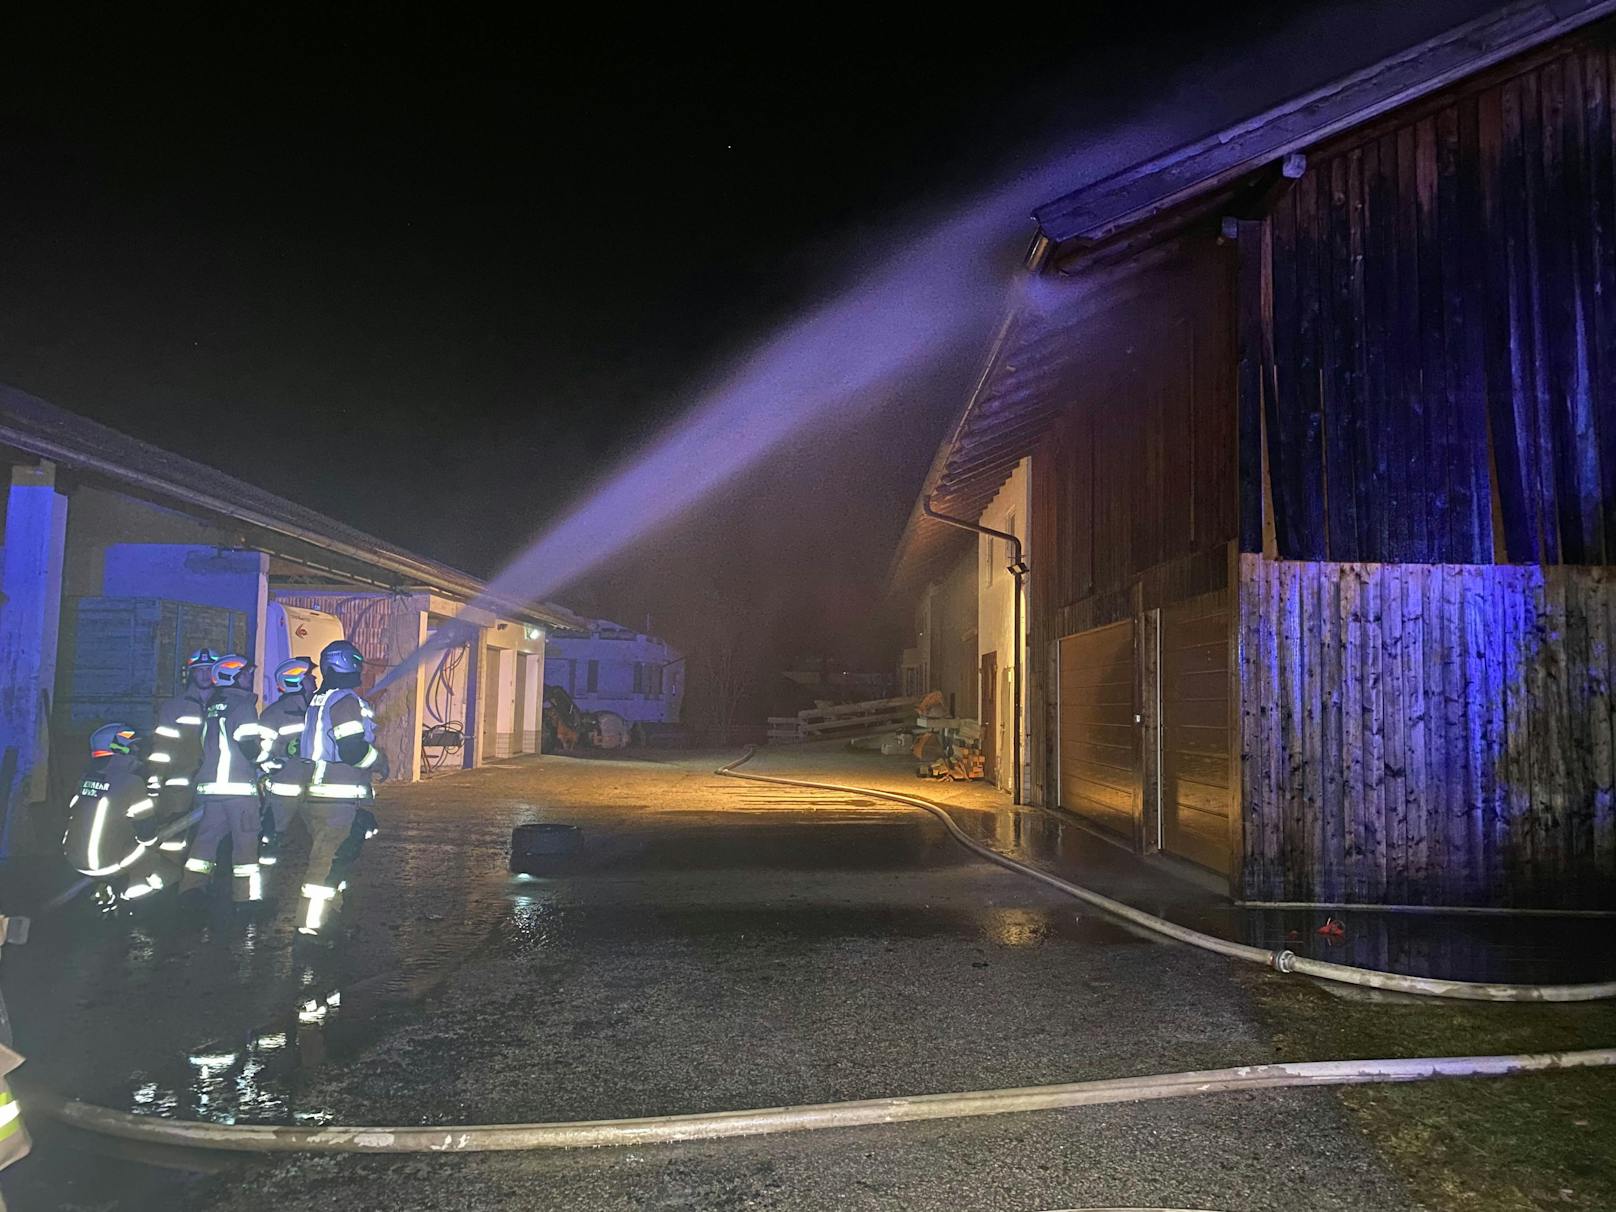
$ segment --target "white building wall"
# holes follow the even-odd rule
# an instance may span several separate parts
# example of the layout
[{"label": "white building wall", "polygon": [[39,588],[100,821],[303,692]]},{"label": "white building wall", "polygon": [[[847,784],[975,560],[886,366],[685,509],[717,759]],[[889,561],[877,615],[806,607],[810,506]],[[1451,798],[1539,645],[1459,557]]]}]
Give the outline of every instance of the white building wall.
[{"label": "white building wall", "polygon": [[496,697],[494,716],[494,748],[491,756],[501,758],[512,756],[519,751],[519,741],[516,733],[517,663],[520,655],[514,650],[498,650],[500,659],[497,673],[493,678],[492,690]]},{"label": "white building wall", "polygon": [[542,690],[545,662],[542,638],[537,652],[522,654],[523,670],[520,693],[521,701],[521,751],[527,753],[538,753],[541,745]]},{"label": "white building wall", "polygon": [[[1012,722],[1015,716],[1012,692],[1016,651],[1025,659],[1027,624],[1024,604],[1020,643],[1013,633],[1016,582],[1009,572],[1010,546],[1005,540],[980,536],[978,546],[978,669],[983,655],[997,653],[997,685],[994,689],[997,721],[995,744],[997,785],[1006,791],[1014,788]],[[1030,509],[1030,460],[1023,459],[983,512],[979,524],[1016,535],[1022,541],[1023,558],[1029,562],[1035,559],[1028,524]],[[1022,723],[1022,786],[1030,785],[1029,747],[1025,743],[1026,734],[1028,677],[1023,669],[1020,719]],[[978,694],[988,693],[986,686],[979,686]]]}]

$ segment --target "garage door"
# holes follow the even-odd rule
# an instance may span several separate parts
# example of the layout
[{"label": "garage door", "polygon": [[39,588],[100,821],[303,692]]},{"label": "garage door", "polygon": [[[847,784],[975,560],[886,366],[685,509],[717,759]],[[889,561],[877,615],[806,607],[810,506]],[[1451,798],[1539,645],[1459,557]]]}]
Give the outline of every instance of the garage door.
[{"label": "garage door", "polygon": [[1132,620],[1065,637],[1060,641],[1059,778],[1061,806],[1125,837],[1134,840],[1140,795],[1140,730],[1137,724],[1135,630]]},{"label": "garage door", "polygon": [[1162,705],[1161,756],[1162,847],[1165,851],[1225,874],[1230,870],[1229,818],[1233,799],[1229,745],[1229,651],[1227,594],[1219,592],[1161,609],[1160,670]]}]

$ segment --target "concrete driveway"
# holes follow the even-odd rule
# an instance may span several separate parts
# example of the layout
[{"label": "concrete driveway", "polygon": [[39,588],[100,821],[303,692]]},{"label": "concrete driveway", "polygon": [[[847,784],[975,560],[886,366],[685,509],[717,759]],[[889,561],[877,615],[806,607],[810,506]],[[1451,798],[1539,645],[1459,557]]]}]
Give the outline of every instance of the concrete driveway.
[{"label": "concrete driveway", "polygon": [[[155,922],[122,927],[64,914],[7,961],[6,991],[33,1078],[97,1102],[155,1113],[268,1122],[461,1123],[635,1116],[1057,1082],[1265,1061],[1274,1050],[1227,961],[1128,933],[1047,889],[970,856],[927,816],[856,795],[804,792],[712,777],[718,755],[644,761],[539,758],[387,792],[380,810],[385,830],[363,856],[345,939],[328,955],[293,951],[289,905],[266,924]],[[1300,1090],[649,1149],[534,1155],[281,1158],[204,1173],[152,1167],[153,1156],[113,1159],[59,1133],[45,1133],[37,1157],[4,1177],[12,1208],[122,1208],[1035,1209],[1124,1205],[1240,1209],[1405,1209],[1410,1199],[1327,1092]],[[515,882],[505,872],[508,830],[527,819],[578,823],[586,843],[552,878]],[[975,788],[962,794],[982,810],[999,801]],[[277,877],[291,885],[295,854]]]}]

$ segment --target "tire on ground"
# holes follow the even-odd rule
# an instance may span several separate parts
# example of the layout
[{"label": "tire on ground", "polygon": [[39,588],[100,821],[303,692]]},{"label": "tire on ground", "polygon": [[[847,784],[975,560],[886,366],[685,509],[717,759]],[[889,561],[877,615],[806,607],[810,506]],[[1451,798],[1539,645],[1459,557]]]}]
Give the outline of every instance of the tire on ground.
[{"label": "tire on ground", "polygon": [[581,830],[575,825],[548,822],[523,824],[513,829],[510,848],[509,871],[519,874],[533,874],[544,869],[555,860],[575,854],[581,845]]}]

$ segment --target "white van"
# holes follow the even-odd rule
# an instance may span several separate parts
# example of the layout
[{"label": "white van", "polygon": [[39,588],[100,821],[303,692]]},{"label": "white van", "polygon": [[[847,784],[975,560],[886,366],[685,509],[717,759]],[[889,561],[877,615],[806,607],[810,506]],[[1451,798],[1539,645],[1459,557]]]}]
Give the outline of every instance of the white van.
[{"label": "white van", "polygon": [[267,698],[273,698],[276,693],[273,682],[274,670],[283,662],[295,656],[308,658],[317,662],[321,651],[328,644],[345,638],[342,624],[336,616],[316,610],[271,601],[268,605],[263,674]]}]

